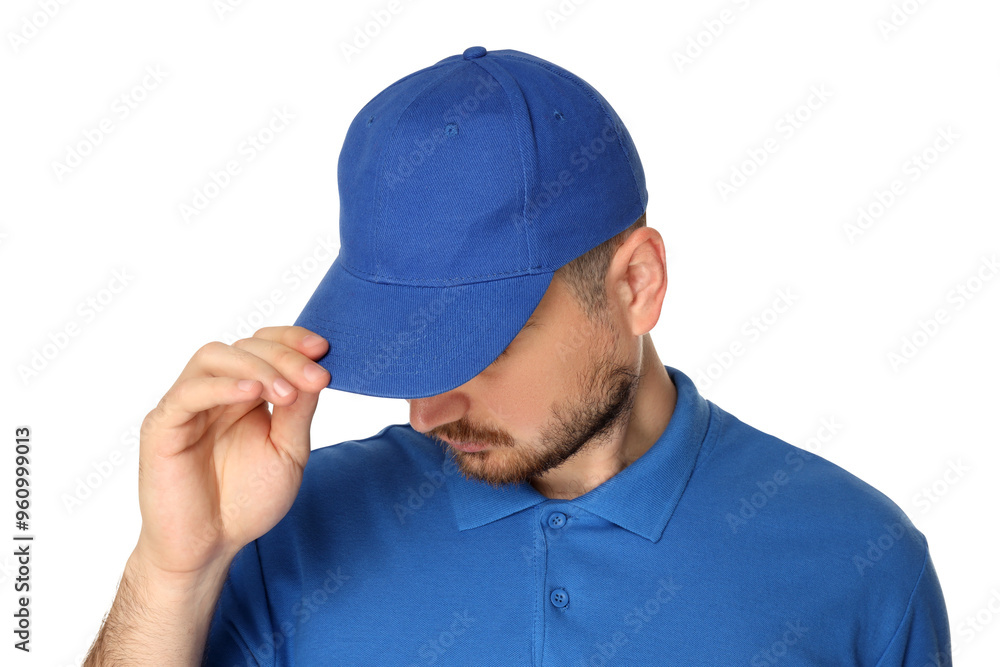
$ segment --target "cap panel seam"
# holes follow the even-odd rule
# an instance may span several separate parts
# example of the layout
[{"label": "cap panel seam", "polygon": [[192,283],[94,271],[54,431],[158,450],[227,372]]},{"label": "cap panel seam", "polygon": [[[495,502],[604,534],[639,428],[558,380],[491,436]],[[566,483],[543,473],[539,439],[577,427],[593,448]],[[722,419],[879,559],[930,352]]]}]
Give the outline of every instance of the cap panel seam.
[{"label": "cap panel seam", "polygon": [[[518,137],[515,143],[517,147],[521,161],[523,194],[521,219],[524,227],[524,240],[528,256],[528,265],[529,271],[542,267],[538,259],[538,254],[533,247],[533,237],[537,236],[537,231],[529,234],[528,226],[532,224],[527,215],[528,207],[528,201],[530,197],[526,159],[522,144],[522,137]],[[479,62],[480,58],[476,58],[473,63],[498,83],[504,91],[508,101],[508,105],[513,112],[516,106],[511,97],[511,93],[497,77]],[[518,79],[497,62],[497,66],[501,67],[507,76],[516,84]],[[523,106],[528,110],[526,101],[521,93]],[[526,121],[530,124],[530,113]],[[515,124],[514,130],[518,129]],[[539,174],[535,173],[536,179]]]},{"label": "cap panel seam", "polygon": [[611,125],[614,128],[619,147],[633,177],[634,190],[641,201],[642,197],[635,172],[635,167],[632,163],[624,146],[618,129],[605,106],[598,98],[571,73],[561,71],[545,64],[521,56],[505,54],[497,58],[507,58],[524,62],[543,69],[559,76],[571,82],[593,101],[595,102]]}]

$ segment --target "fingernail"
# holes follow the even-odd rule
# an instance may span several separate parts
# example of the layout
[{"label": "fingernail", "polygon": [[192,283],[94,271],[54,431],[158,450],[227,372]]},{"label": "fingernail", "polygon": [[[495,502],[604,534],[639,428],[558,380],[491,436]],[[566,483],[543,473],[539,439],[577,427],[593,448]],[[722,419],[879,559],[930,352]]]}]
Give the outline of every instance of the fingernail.
[{"label": "fingernail", "polygon": [[307,346],[313,346],[317,345],[322,342],[323,339],[319,336],[312,334],[307,334],[303,339],[303,344]]},{"label": "fingernail", "polygon": [[254,380],[249,380],[245,379],[238,382],[238,388],[242,391],[248,391],[254,386],[255,382]]},{"label": "fingernail", "polygon": [[281,397],[285,397],[293,391],[293,386],[283,379],[279,378],[274,381],[273,385],[274,391]]},{"label": "fingernail", "polygon": [[306,379],[310,382],[315,382],[319,380],[323,377],[324,369],[317,364],[309,363],[304,367],[303,372]]}]

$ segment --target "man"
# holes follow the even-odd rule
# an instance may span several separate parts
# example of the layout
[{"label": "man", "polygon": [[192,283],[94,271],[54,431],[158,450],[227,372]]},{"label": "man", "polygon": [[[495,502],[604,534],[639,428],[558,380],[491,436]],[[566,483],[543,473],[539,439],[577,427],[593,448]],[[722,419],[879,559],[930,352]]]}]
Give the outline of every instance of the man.
[{"label": "man", "polygon": [[[339,163],[341,252],[293,326],[266,328],[230,346],[213,342],[200,349],[143,425],[140,464],[142,528],[111,611],[87,663],[251,665],[842,665],[950,665],[948,619],[925,537],[888,498],[841,468],[747,425],[699,395],[688,375],[660,362],[649,334],[658,320],[667,284],[664,241],[645,221],[647,190],[637,151],[620,118],[596,90],[563,68],[525,53],[473,47],[395,82],[366,105],[349,127]],[[410,419],[364,439],[310,450],[309,425],[323,387],[409,400]]]}]

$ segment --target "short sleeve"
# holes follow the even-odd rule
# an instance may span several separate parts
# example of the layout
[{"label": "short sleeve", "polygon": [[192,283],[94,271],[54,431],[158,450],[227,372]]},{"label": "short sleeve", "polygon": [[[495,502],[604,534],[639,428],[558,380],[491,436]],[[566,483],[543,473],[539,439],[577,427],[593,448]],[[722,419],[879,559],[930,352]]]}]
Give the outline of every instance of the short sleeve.
[{"label": "short sleeve", "polygon": [[257,543],[255,539],[246,545],[237,553],[232,562],[212,619],[204,652],[203,664],[212,667],[274,667],[274,645],[269,609]]},{"label": "short sleeve", "polygon": [[929,552],[927,551],[923,567],[915,585],[902,619],[889,645],[875,667],[948,667],[952,666],[949,623],[942,590]]}]

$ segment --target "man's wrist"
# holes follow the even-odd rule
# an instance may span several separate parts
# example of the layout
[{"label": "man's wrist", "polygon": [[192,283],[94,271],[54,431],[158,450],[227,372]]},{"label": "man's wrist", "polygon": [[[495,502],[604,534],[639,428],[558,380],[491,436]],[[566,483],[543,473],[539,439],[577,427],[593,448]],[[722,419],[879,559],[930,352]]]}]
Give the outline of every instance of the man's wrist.
[{"label": "man's wrist", "polygon": [[130,556],[126,563],[122,580],[130,589],[130,597],[138,598],[142,607],[160,612],[170,613],[172,609],[180,606],[187,607],[188,613],[200,611],[207,604],[214,607],[228,572],[232,557],[221,557],[197,571],[180,573],[163,570],[137,548]]}]

